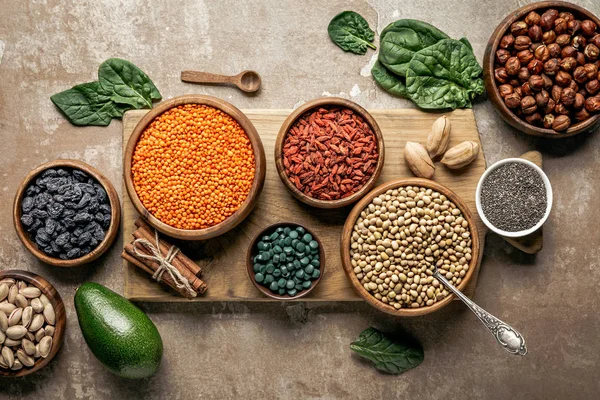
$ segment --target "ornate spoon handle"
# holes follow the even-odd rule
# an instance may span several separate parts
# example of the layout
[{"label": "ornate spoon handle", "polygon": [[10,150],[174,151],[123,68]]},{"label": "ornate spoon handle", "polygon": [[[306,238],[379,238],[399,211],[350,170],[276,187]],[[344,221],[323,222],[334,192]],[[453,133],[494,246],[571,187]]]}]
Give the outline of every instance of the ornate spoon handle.
[{"label": "ornate spoon handle", "polygon": [[446,278],[437,271],[433,275],[441,282],[468,306],[491,333],[499,344],[507,351],[512,354],[521,355],[527,354],[527,350],[524,339],[518,331],[509,325],[485,311],[450,283]]}]

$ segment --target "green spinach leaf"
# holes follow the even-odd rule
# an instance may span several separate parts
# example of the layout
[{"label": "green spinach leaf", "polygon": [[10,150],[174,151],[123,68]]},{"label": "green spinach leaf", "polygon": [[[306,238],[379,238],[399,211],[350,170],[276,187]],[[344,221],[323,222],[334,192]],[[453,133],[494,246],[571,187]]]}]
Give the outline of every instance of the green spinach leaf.
[{"label": "green spinach leaf", "polygon": [[328,31],[330,38],[341,48],[345,51],[349,51],[358,54],[365,54],[368,48],[376,49],[375,45],[371,43],[374,39],[374,31],[370,29],[367,21],[362,16],[355,12],[351,11],[344,11],[333,18],[329,24]]},{"label": "green spinach leaf", "polygon": [[472,107],[471,101],[475,96],[484,93],[483,81],[480,77],[482,70],[470,48],[463,42],[452,39],[445,39],[417,52],[410,61],[406,76],[406,84],[409,97],[420,107],[425,109],[456,108]]},{"label": "green spinach leaf", "polygon": [[404,82],[404,78],[399,77],[388,70],[378,60],[376,62],[371,70],[371,73],[377,83],[384,89],[391,94],[396,96],[403,97],[407,97],[406,87]]},{"label": "green spinach leaf", "polygon": [[395,341],[376,329],[371,327],[363,331],[355,342],[351,343],[350,348],[361,356],[374,362],[376,368],[382,371],[393,374],[400,374],[421,364],[424,359],[424,353],[421,345],[413,339],[408,337],[400,338]]},{"label": "green spinach leaf", "polygon": [[441,40],[449,38],[446,34],[430,24],[421,21],[410,19],[401,19],[387,26],[383,31],[380,37],[380,45],[379,60],[388,69],[398,75],[402,76],[406,76],[406,71],[411,60],[415,53],[420,50],[436,43]]},{"label": "green spinach leaf", "polygon": [[110,58],[100,65],[98,72],[99,81],[105,91],[112,93],[111,100],[116,103],[124,104],[128,104],[136,108],[151,108],[153,100],[160,100],[161,96],[157,88],[146,74],[131,62],[122,59],[114,58]]},{"label": "green spinach leaf", "polygon": [[93,125],[100,126],[105,126],[109,125],[112,118],[122,116],[124,111],[134,107],[117,105],[111,101],[110,93],[103,90],[99,82],[95,81],[78,85],[70,89],[51,96],[51,100],[62,112],[72,124],[79,126]]}]

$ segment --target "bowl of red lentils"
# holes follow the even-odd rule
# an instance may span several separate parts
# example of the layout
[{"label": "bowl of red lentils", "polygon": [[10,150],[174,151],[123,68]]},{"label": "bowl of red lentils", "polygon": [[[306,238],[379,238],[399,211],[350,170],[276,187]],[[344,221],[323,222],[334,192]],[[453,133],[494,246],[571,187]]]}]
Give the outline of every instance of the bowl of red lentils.
[{"label": "bowl of red lentils", "polygon": [[328,209],[344,207],[357,201],[373,188],[381,172],[384,162],[384,143],[382,133],[375,119],[361,106],[347,99],[330,97],[309,101],[292,112],[284,122],[278,134],[275,146],[275,161],[279,176],[284,184],[297,199],[313,207]]},{"label": "bowl of red lentils", "polygon": [[124,178],[128,194],[136,210],[157,230],[172,237],[187,240],[206,240],[220,235],[234,228],[251,212],[264,185],[266,166],[264,149],[257,131],[249,119],[236,107],[215,97],[196,95],[185,95],[165,102],[149,111],[136,126],[128,142],[124,156]]}]

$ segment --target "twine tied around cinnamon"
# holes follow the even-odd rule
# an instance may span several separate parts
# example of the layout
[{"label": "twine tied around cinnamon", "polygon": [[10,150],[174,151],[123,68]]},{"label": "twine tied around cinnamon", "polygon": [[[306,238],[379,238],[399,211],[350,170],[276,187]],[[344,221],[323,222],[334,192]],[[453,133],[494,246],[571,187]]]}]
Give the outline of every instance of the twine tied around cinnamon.
[{"label": "twine tied around cinnamon", "polygon": [[[136,255],[141,258],[156,261],[159,265],[152,278],[160,282],[162,276],[165,272],[169,274],[178,289],[184,289],[189,293],[191,297],[196,297],[197,293],[191,286],[187,280],[172,263],[177,254],[180,250],[174,245],[171,246],[165,256],[162,255],[160,251],[159,236],[157,231],[155,229],[155,239],[156,243],[154,244],[147,240],[142,238],[133,241],[133,250]],[[137,249],[138,244],[142,245],[150,251],[153,255],[147,255]]]}]

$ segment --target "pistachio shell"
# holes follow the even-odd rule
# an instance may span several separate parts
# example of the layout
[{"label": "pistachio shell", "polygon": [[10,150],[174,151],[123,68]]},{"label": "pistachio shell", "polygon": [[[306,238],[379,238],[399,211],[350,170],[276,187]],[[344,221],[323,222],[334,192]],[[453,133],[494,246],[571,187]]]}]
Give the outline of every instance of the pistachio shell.
[{"label": "pistachio shell", "polygon": [[39,348],[39,344],[38,342],[35,346],[35,352],[33,356],[35,359],[36,357],[36,359],[41,357],[40,351]]},{"label": "pistachio shell", "polygon": [[55,312],[53,307],[51,303],[47,303],[44,308],[43,315],[47,323],[53,325],[55,324]]},{"label": "pistachio shell", "polygon": [[16,295],[18,294],[18,289],[19,291],[18,285],[15,284],[10,287],[8,297],[8,302],[14,304]]},{"label": "pistachio shell", "polygon": [[39,288],[35,287],[27,287],[20,290],[19,289],[19,293],[23,295],[25,298],[30,299],[37,298],[41,295],[41,291]]},{"label": "pistachio shell", "polygon": [[15,284],[15,280],[12,278],[2,278],[4,279],[0,280],[0,284],[6,284],[10,287],[11,285]]},{"label": "pistachio shell", "polygon": [[21,345],[21,339],[15,340],[7,337],[4,342],[4,345],[8,347],[19,346]]},{"label": "pistachio shell", "polygon": [[23,289],[24,288],[28,287],[27,283],[24,281],[17,281],[17,285],[19,290]]},{"label": "pistachio shell", "polygon": [[53,340],[51,336],[46,336],[40,341],[39,346],[39,351],[42,358],[47,358],[50,353],[50,352],[52,345]]},{"label": "pistachio shell", "polygon": [[38,342],[46,335],[45,330],[42,328],[40,328],[35,334],[35,341]]},{"label": "pistachio shell", "polygon": [[12,311],[12,312],[8,318],[8,327],[17,325],[21,321],[23,310],[23,308],[16,308],[16,309]]},{"label": "pistachio shell", "polygon": [[12,365],[11,370],[19,370],[23,368],[23,365],[20,360],[16,359],[14,362],[13,367]]},{"label": "pistachio shell", "polygon": [[43,305],[45,306],[45,305],[50,303],[49,299],[47,298],[45,294],[42,293],[39,298]]},{"label": "pistachio shell", "polygon": [[427,151],[420,143],[414,142],[407,142],[404,151],[404,157],[408,166],[416,176],[429,179],[434,175],[435,167]]},{"label": "pistachio shell", "polygon": [[6,332],[6,336],[11,339],[16,340],[22,339],[26,334],[27,332],[27,328],[26,328],[21,325],[16,325],[14,326],[9,326],[9,327]]},{"label": "pistachio shell", "polygon": [[31,300],[30,304],[35,312],[35,313],[39,313],[43,312],[44,306],[39,298],[36,298]]},{"label": "pistachio shell", "polygon": [[21,344],[23,349],[27,355],[33,356],[35,353],[36,349],[36,345],[31,341],[27,339],[23,339]]},{"label": "pistachio shell", "polygon": [[33,317],[28,329],[32,332],[36,332],[38,330],[43,326],[45,321],[43,315],[41,314],[35,314]]},{"label": "pistachio shell", "polygon": [[55,332],[55,327],[51,325],[49,325],[45,327],[45,332],[46,336],[48,336],[53,337],[53,336]]},{"label": "pistachio shell", "polygon": [[14,355],[13,351],[9,348],[5,346],[3,346],[1,354],[4,362],[8,367],[9,368],[13,366],[14,360]]},{"label": "pistachio shell", "polygon": [[27,307],[29,304],[28,300],[21,294],[20,293],[16,295],[14,304],[18,307],[23,308]]},{"label": "pistachio shell", "polygon": [[22,325],[28,328],[30,324],[33,317],[33,309],[31,306],[27,306],[23,311],[21,319],[22,323]]},{"label": "pistachio shell", "polygon": [[0,312],[0,331],[5,332],[8,327],[8,319],[7,315],[3,312]]},{"label": "pistachio shell", "polygon": [[35,336],[34,333],[27,331],[29,332],[26,332],[25,338],[26,338],[31,341],[34,341],[35,340]]},{"label": "pistachio shell", "polygon": [[24,366],[30,367],[34,365],[36,363],[35,362],[34,358],[26,354],[23,349],[18,349],[17,352],[17,357],[21,362]]},{"label": "pistachio shell", "polygon": [[7,298],[9,292],[9,288],[8,284],[4,283],[1,283],[0,286],[0,301],[2,301]]},{"label": "pistachio shell", "polygon": [[0,331],[0,344],[3,344],[5,342],[6,338],[6,336],[4,332],[2,331]]}]

